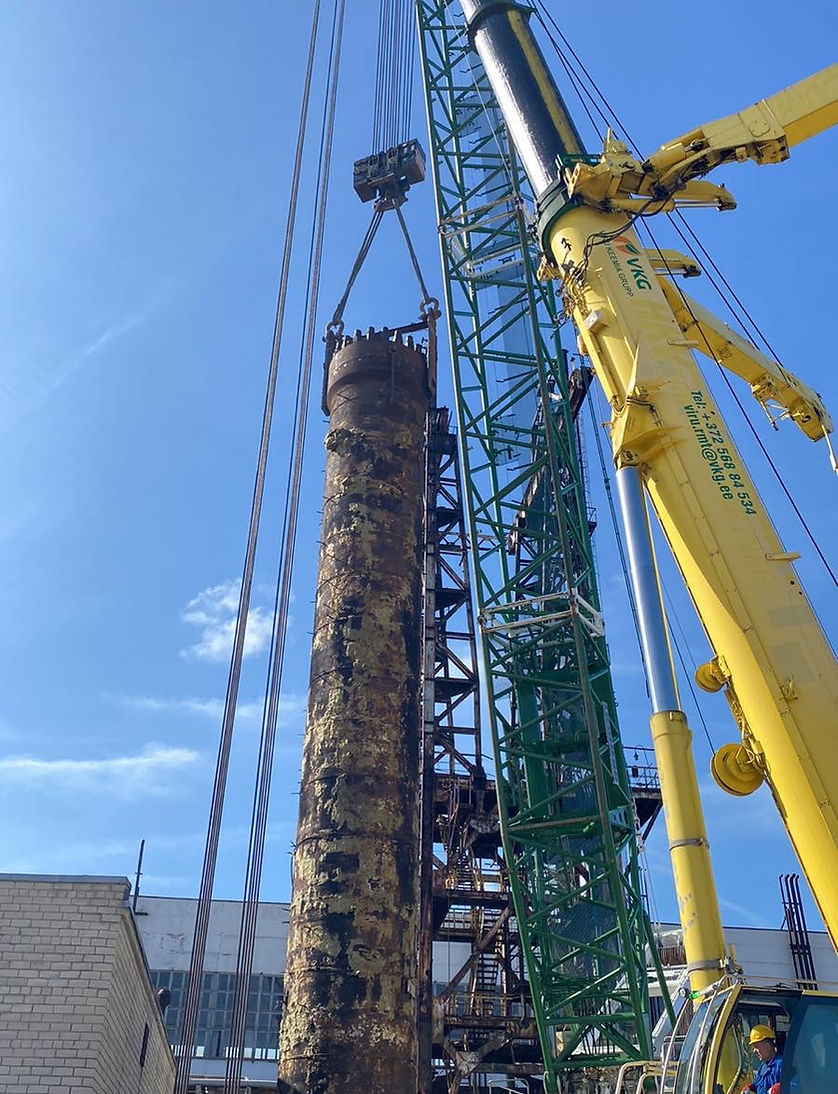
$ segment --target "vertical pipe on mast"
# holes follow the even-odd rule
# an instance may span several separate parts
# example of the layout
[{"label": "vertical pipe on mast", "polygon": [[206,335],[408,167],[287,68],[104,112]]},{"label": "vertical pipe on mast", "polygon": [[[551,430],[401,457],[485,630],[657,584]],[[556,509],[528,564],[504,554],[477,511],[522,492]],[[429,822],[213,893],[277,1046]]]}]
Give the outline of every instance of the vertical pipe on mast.
[{"label": "vertical pipe on mast", "polygon": [[318,580],[288,946],[285,1002],[280,1041],[279,1090],[289,1094],[389,1094],[416,1089],[416,1047],[418,783],[421,728],[420,705],[424,436],[429,398],[425,357],[411,345],[374,331],[345,341],[330,361],[325,398],[330,416]]},{"label": "vertical pipe on mast", "polygon": [[616,474],[617,486],[621,512],[626,534],[626,549],[632,588],[636,605],[640,643],[653,714],[680,709],[680,702],[657,570],[653,550],[653,544],[641,478],[637,468],[627,466],[619,469]]},{"label": "vertical pipe on mast", "polygon": [[624,466],[616,472],[619,501],[625,531],[631,581],[637,610],[639,636],[652,709],[651,730],[657,760],[671,860],[682,926],[685,952],[692,990],[700,990],[717,981],[725,968],[726,950],[692,750],[692,734],[680,706],[641,476],[637,467]]}]

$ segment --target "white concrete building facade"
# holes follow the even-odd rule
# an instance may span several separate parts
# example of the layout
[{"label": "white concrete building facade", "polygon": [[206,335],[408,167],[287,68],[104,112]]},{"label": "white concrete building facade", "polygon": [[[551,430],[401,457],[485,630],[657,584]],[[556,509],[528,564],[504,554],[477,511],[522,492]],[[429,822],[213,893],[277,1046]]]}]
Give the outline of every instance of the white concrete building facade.
[{"label": "white concrete building facade", "polygon": [[[204,1084],[211,1089],[223,1085],[235,984],[241,905],[235,901],[213,901],[204,966],[205,971],[196,1029],[196,1051],[190,1072],[199,1091]],[[265,903],[260,906],[247,1013],[243,1079],[253,1090],[276,1088],[278,1031],[288,929],[288,904]],[[164,1015],[171,1042],[176,1045],[186,991],[197,904],[194,899],[139,896],[137,903],[136,918],[156,990],[167,987],[172,997]]]},{"label": "white concrete building facade", "polygon": [[[250,988],[243,1074],[251,1091],[276,1088],[277,1046],[288,929],[288,904],[264,903],[260,907]],[[205,964],[205,976],[196,1032],[197,1055],[193,1058],[192,1073],[197,1094],[210,1094],[223,1085],[233,995],[241,905],[234,901],[214,901],[211,914]],[[173,996],[165,1017],[172,1041],[176,1042],[187,979],[196,910],[196,900],[140,895],[137,905],[137,922],[142,937],[155,987],[168,987]],[[786,931],[728,927],[725,933],[749,979],[756,984],[793,983],[796,976]],[[811,932],[811,946],[820,987],[838,991],[838,960],[825,932]],[[468,956],[468,948],[461,943],[434,944],[435,981],[446,983]],[[668,965],[667,980],[674,988],[682,971],[680,932],[674,924],[658,927]]]}]

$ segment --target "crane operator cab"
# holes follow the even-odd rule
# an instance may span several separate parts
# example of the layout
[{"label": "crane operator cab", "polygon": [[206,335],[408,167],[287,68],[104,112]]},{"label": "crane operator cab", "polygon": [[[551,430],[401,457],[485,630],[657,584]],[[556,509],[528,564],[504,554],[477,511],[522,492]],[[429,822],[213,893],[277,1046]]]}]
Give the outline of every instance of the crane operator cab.
[{"label": "crane operator cab", "polygon": [[[752,1046],[761,1042],[765,1027],[774,1032],[776,1051],[782,1058],[779,1076],[779,1094],[838,1094],[838,998],[825,993],[781,987],[767,989],[735,984],[709,990],[700,1000],[679,1049],[677,1027],[664,1061],[663,1074],[675,1078],[663,1083],[663,1090],[676,1094],[748,1094],[748,1088],[754,1083],[761,1059]],[[770,1090],[760,1091],[757,1085],[758,1094],[770,1094]]]}]

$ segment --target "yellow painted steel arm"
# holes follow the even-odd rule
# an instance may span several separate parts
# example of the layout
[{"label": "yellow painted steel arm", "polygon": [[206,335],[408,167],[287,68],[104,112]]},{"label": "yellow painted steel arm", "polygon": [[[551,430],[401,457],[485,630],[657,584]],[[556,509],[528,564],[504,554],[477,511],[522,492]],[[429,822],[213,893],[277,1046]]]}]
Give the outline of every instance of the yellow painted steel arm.
[{"label": "yellow painted steel arm", "polygon": [[658,279],[682,333],[694,339],[695,349],[716,361],[748,382],[754,396],[773,420],[772,407],[779,406],[811,440],[821,440],[834,430],[832,420],[820,396],[781,365],[769,358],[712,313],[664,278]]},{"label": "yellow painted steel arm", "polygon": [[792,566],[793,555],[779,539],[690,351],[697,342],[681,329],[646,252],[624,219],[583,205],[566,212],[549,230],[550,259],[564,263],[566,306],[572,310],[583,352],[588,355],[612,404],[611,439],[616,464],[637,466],[715,653],[715,681],[723,686],[741,731],[746,756],[767,780],[834,942],[838,942],[838,750],[834,742],[838,719],[838,666]]},{"label": "yellow painted steel arm", "polygon": [[599,163],[580,162],[566,172],[568,193],[604,211],[657,212],[671,210],[677,204],[704,204],[727,210],[735,208],[735,201],[724,187],[698,180],[719,165],[751,159],[760,164],[778,163],[788,158],[791,147],[838,123],[838,64],[835,64],[740,112],[696,128],[661,147],[645,161],[638,161],[624,144],[608,133]]},{"label": "yellow painted steel arm", "polygon": [[722,163],[751,159],[761,164],[781,162],[789,157],[789,148],[838,123],[838,64],[834,64],[740,112],[696,128],[664,146],[647,160],[648,167],[664,184],[674,174],[683,179],[702,175]]}]

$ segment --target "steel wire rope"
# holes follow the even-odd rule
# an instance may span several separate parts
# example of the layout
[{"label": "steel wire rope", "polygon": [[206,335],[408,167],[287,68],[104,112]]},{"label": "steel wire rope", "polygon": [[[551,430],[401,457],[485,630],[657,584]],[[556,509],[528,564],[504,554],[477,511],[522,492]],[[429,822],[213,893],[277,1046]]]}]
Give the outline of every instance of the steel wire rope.
[{"label": "steel wire rope", "polygon": [[[707,279],[748,339],[760,341],[778,364],[782,364],[774,348],[681,211],[665,214],[694,259],[701,265],[696,249],[700,251],[717,277],[705,272]],[[838,577],[830,564],[759,434],[724,368],[701,331],[684,292],[671,272],[646,220],[643,225],[672,279],[706,346],[708,354],[715,363],[727,388],[765,459],[771,471],[833,583],[838,588]],[[612,119],[623,133],[637,156],[642,159],[643,155],[614,110],[544,5],[543,0],[536,1],[602,102]],[[542,20],[542,24],[562,64],[567,63],[561,49]],[[736,309],[715,278],[719,279],[736,304]]]},{"label": "steel wire rope", "polygon": [[[611,128],[612,122],[616,123],[617,128],[623,132],[637,155],[641,155],[640,151],[631,139],[616,112],[608,101],[560,28],[555,19],[546,7],[544,0],[536,0],[537,7],[541,9],[538,17],[553,47],[563,64],[570,65],[546,24],[545,19],[549,22],[594,91],[587,91],[580,79],[578,84],[584,90],[592,105],[607,128]],[[605,107],[606,113],[596,104],[595,92]]]},{"label": "steel wire rope", "polygon": [[202,988],[203,970],[224,800],[252,586],[276,390],[283,322],[288,290],[290,264],[299,195],[305,132],[311,95],[321,0],[315,0],[288,209],[279,287],[255,478],[233,643],[212,795],[185,1000],[177,1049],[174,1094],[186,1094],[195,1039],[197,1014]]},{"label": "steel wire rope", "polygon": [[[749,324],[755,337],[753,341],[761,341],[776,362],[782,364],[778,355],[772,345],[734,289],[689,223],[683,213],[676,209],[675,212],[667,215],[675,230],[697,262],[696,247],[701,253],[739,308],[739,312],[732,306],[711,275],[705,273],[709,281],[735,320],[740,323],[747,337],[752,337],[747,328]],[[692,244],[686,239],[685,232],[694,240]],[[680,222],[680,227],[675,221]]]},{"label": "steel wire rope", "polygon": [[304,308],[305,334],[300,354],[293,425],[294,443],[286,490],[280,557],[259,752],[240,931],[236,986],[233,1010],[233,1032],[224,1089],[226,1094],[238,1094],[241,1082],[247,1006],[254,952],[277,726],[299,512],[320,282],[341,57],[346,0],[338,0],[334,11],[327,81],[328,91],[321,132],[316,185],[315,226],[309,249],[309,274]]},{"label": "steel wire rope", "polygon": [[385,0],[380,0],[379,7],[376,66],[376,73],[373,110],[372,152],[377,152],[383,150],[383,136],[381,130],[381,113],[378,107],[383,94],[384,66],[383,54],[381,44],[383,39],[385,22]]},{"label": "steel wire rope", "polygon": [[388,9],[388,0],[379,0],[379,29],[377,43],[377,81],[376,96],[373,105],[373,119],[377,134],[375,146],[375,151],[383,151],[386,145],[385,138],[385,113],[384,106],[387,94],[387,85],[388,73],[385,61],[386,55],[386,44]]},{"label": "steel wire rope", "polygon": [[403,236],[407,247],[409,256],[422,293],[422,305],[431,304],[438,305],[438,301],[429,294],[411,238],[400,206],[396,205],[395,209]]},{"label": "steel wire rope", "polygon": [[415,51],[412,33],[413,21],[413,6],[410,0],[403,0],[404,20],[405,58],[402,68],[402,86],[404,96],[402,126],[402,139],[409,139],[411,126],[412,111],[413,84],[415,65]]},{"label": "steel wire rope", "polygon": [[411,33],[412,17],[412,5],[409,0],[379,0],[375,93],[373,112],[373,152],[384,151],[409,138],[414,62],[414,53]]},{"label": "steel wire rope", "polygon": [[394,120],[393,145],[397,144],[403,135],[403,121],[404,67],[406,59],[405,50],[405,30],[403,17],[404,7],[403,0],[395,0],[395,25],[396,29],[395,42],[396,63],[393,67],[393,76],[395,84],[394,105]]},{"label": "steel wire rope", "polygon": [[[347,285],[327,326],[327,332],[333,331],[339,335],[343,329],[343,314],[352,289],[368,255],[385,211],[376,209],[363,239],[349,276]],[[422,307],[430,306],[434,309],[438,308],[439,301],[429,293],[421,269],[400,205],[394,207],[406,245],[409,257],[422,294]]]},{"label": "steel wire rope", "polygon": [[378,43],[379,56],[382,67],[382,97],[373,107],[381,112],[381,150],[385,150],[389,145],[389,122],[390,100],[392,87],[391,76],[391,71],[388,61],[392,47],[392,0],[382,0],[383,15],[383,33]]},{"label": "steel wire rope", "polygon": [[370,223],[361,244],[349,276],[346,288],[336,307],[328,326],[329,330],[334,327],[336,331],[341,331],[343,327],[343,314],[352,288],[368,255],[383,216],[383,210],[375,209]]},{"label": "steel wire rope", "polygon": [[399,82],[402,38],[400,16],[399,0],[393,0],[392,34],[391,45],[394,63],[390,65],[391,96],[390,101],[390,138],[388,142],[388,146],[396,145],[399,122],[400,92],[400,86]]},{"label": "steel wire rope", "polygon": [[409,122],[408,106],[410,99],[410,60],[413,54],[409,22],[410,6],[402,1],[401,35],[402,43],[400,65],[401,78],[399,82],[399,123],[397,132],[399,139],[404,140],[409,136],[408,128]]},{"label": "steel wire rope", "polygon": [[396,0],[389,0],[389,15],[387,42],[387,54],[385,61],[388,67],[388,90],[386,120],[386,136],[385,145],[388,149],[394,144],[396,99],[397,95],[396,78],[396,71],[397,65],[391,60],[396,56],[398,31]]},{"label": "steel wire rope", "polygon": [[598,139],[603,140],[604,135],[599,125],[593,116],[592,109],[597,112],[601,121],[608,128],[609,124],[606,116],[596,102],[595,98],[580,79],[552,36],[543,15],[536,9],[536,15],[553,47],[560,62]]},{"label": "steel wire rope", "polygon": [[412,72],[413,44],[410,32],[412,8],[410,0],[396,0],[399,6],[400,44],[398,67],[398,105],[396,135],[396,144],[409,138],[411,86],[412,82]]},{"label": "steel wire rope", "polygon": [[397,143],[399,88],[399,62],[401,42],[401,29],[399,21],[399,0],[392,0],[392,22],[391,49],[395,62],[390,65],[391,94],[390,101],[390,127],[388,144],[389,148]]}]

